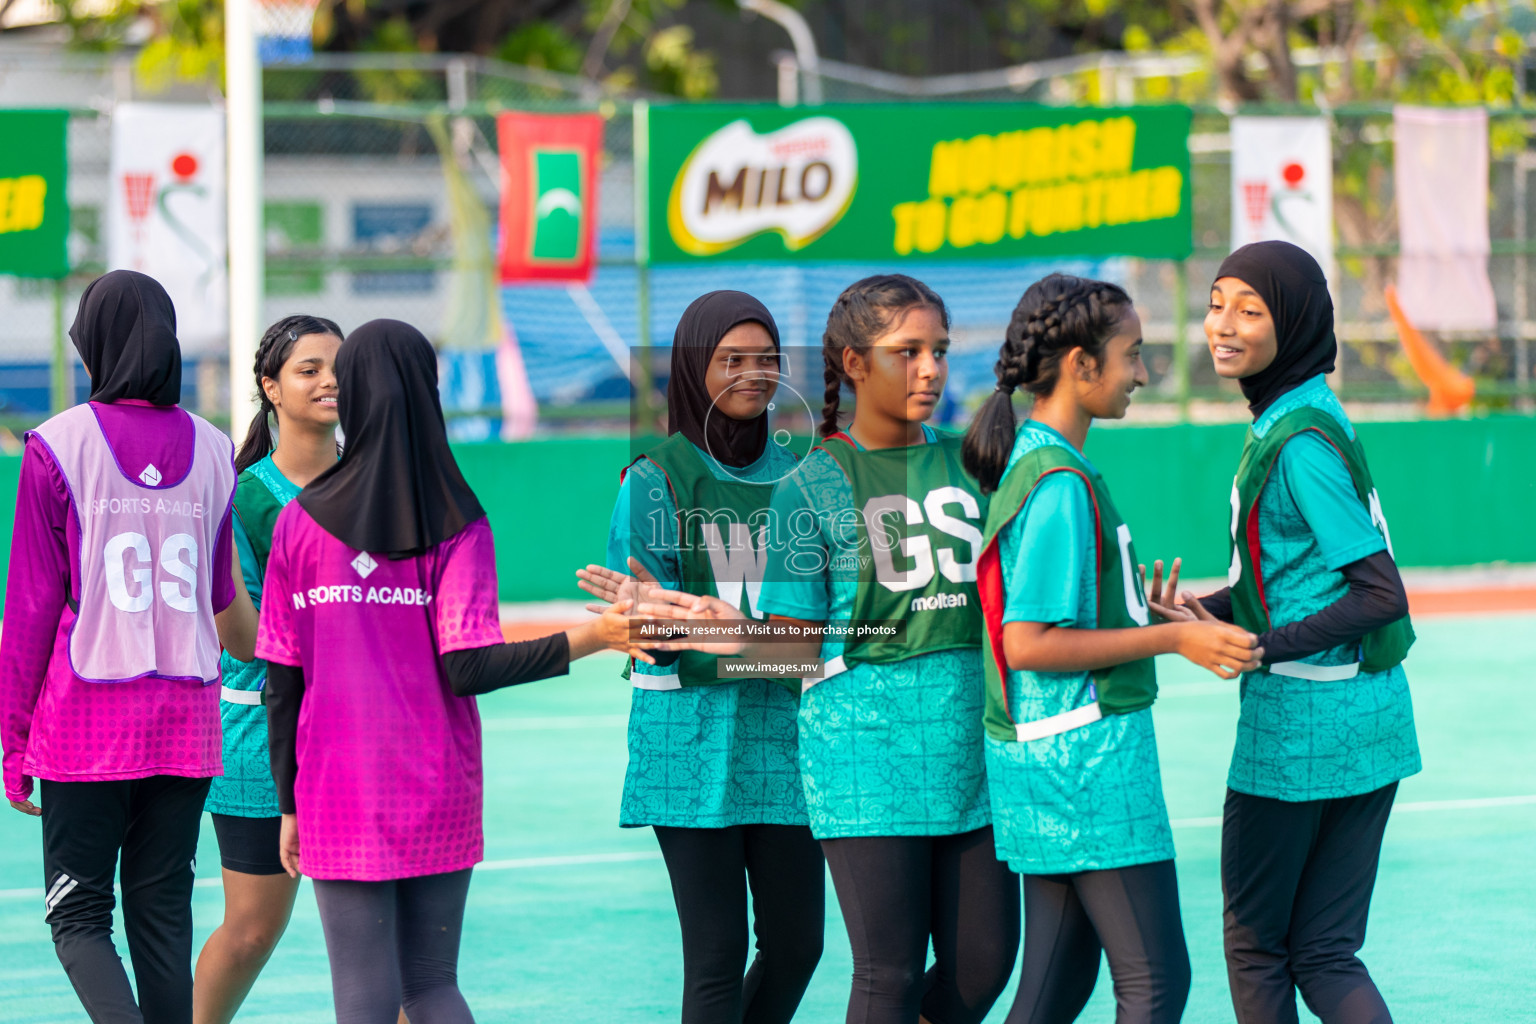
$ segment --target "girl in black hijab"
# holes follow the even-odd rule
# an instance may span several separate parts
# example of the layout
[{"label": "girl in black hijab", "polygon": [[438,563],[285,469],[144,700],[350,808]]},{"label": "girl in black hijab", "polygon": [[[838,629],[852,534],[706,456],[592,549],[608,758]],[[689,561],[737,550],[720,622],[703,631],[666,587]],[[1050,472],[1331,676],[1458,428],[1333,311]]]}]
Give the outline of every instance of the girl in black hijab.
[{"label": "girl in black hijab", "polygon": [[302,490],[297,499],[326,531],[359,551],[384,552],[395,559],[411,557],[447,540],[485,513],[464,479],[449,447],[438,394],[436,353],[417,329],[397,320],[374,320],[353,331],[337,358],[339,422],[346,443],[339,461]]},{"label": "girl in black hijab", "polygon": [[[70,333],[92,382],[89,402],[64,411],[28,433],[20,470],[0,657],[0,732],[7,797],[14,810],[40,817],[49,922],[58,957],[92,1020],[191,1022],[192,860],[211,777],[221,774],[218,686],[218,649],[253,643],[254,614],[239,579],[228,515],[235,479],[231,441],[218,428],[179,407],[181,366],[174,307],[160,283],[140,273],[118,269],[87,285]],[[121,867],[123,912],[137,924],[126,937],[135,971],[132,987],[112,941],[113,881]],[[40,807],[33,801],[34,779],[41,785]]]},{"label": "girl in black hijab", "polygon": [[69,333],[91,379],[90,402],[111,403],[126,399],[144,401],[156,406],[177,406],[181,390],[181,356],[176,333],[176,318],[173,304],[162,286],[152,278],[134,271],[118,270],[103,275],[88,285],[81,297],[79,311]]},{"label": "girl in black hijab", "polygon": [[394,1020],[401,1008],[409,1018],[455,1024],[472,1020],[449,966],[455,962],[472,866],[483,858],[480,725],[471,695],[565,673],[571,660],[608,647],[649,660],[630,647],[623,605],[566,632],[523,643],[504,643],[499,629],[493,541],[483,509],[453,459],[439,405],[435,353],[420,332],[399,321],[377,320],[358,328],[340,347],[336,362],[338,415],[347,437],[344,454],[279,513],[269,554],[257,656],[269,662],[265,693],[273,774],[281,816],[279,854],[285,871],[311,875],[327,940],[338,1020]]},{"label": "girl in black hijab", "polygon": [[[714,657],[690,652],[658,656],[658,665],[632,665],[633,694],[621,826],[653,827],[668,867],[682,931],[684,978],[681,1020],[686,1024],[786,1024],[793,1016],[822,952],[824,908],[822,855],[809,829],[799,771],[796,721],[799,680],[791,688],[771,679],[723,677]],[[581,574],[583,587],[607,601],[641,593],[650,584],[721,597],[754,618],[763,573],[766,513],[775,482],[794,470],[795,458],[769,438],[768,407],[780,380],[779,333],[770,312],[756,299],[739,291],[716,291],[696,299],[683,314],[675,332],[668,389],[669,438],[648,448],[624,471],[609,536],[607,567],[591,565]],[[750,886],[757,952],[749,968],[748,890]]]},{"label": "girl in black hijab", "polygon": [[1333,369],[1337,348],[1327,281],[1313,257],[1292,244],[1272,240],[1243,247],[1224,260],[1213,284],[1205,328],[1218,375],[1238,379],[1254,417],[1233,487],[1231,586],[1200,601],[1153,592],[1148,600],[1166,617],[1216,615],[1258,634],[1264,663],[1242,679],[1240,717],[1223,819],[1222,864],[1228,973],[1238,1024],[1294,1021],[1296,988],[1314,1013],[1331,1024],[1370,1024],[1391,1020],[1385,1002],[1356,954],[1363,942],[1381,842],[1398,781],[1420,769],[1408,684],[1401,664],[1413,640],[1406,595],[1393,558],[1389,531],[1359,438],[1324,375]]}]

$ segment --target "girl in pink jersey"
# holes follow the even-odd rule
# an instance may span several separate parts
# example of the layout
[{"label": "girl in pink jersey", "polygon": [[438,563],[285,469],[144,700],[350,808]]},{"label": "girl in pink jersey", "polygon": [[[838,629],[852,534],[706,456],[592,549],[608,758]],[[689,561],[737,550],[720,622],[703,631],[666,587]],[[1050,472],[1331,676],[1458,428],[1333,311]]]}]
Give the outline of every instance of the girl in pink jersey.
[{"label": "girl in pink jersey", "polygon": [[[261,701],[267,666],[253,655],[256,628],[253,608],[250,627],[251,649],[225,651],[220,660],[224,775],[213,781],[206,804],[219,845],[225,916],[199,952],[194,980],[194,1024],[230,1024],[288,924],[300,883],[288,876],[279,858],[280,813],[270,768],[265,711]],[[335,357],[343,336],[340,327],[329,319],[295,314],[277,321],[265,332],[255,356],[254,381],[261,405],[235,458],[238,477],[231,523],[245,588],[259,606],[275,517],[303,487],[337,460]]]},{"label": "girl in pink jersey", "polygon": [[[234,582],[229,512],[235,479],[229,438],[180,406],[181,363],[172,302],[157,281],[132,271],[113,271],[87,286],[70,333],[93,383],[89,402],[60,414],[27,435],[18,493],[0,657],[0,728],[6,796],[16,810],[42,817],[46,914],[57,953],[92,1022],[191,1024],[191,898],[200,819],[211,776],[221,774],[218,647],[249,647],[252,639],[235,635],[250,600]],[[125,929],[137,987],[137,1000],[112,942],[113,885],[119,862]],[[42,808],[31,802],[34,779],[41,780]]]},{"label": "girl in pink jersey", "polygon": [[455,981],[459,937],[472,866],[483,858],[481,740],[474,694],[564,673],[572,659],[609,647],[652,661],[628,643],[627,603],[612,606],[602,617],[567,632],[514,645],[502,642],[491,530],[448,445],[438,397],[435,353],[421,333],[400,321],[376,320],[354,330],[337,355],[339,418],[347,443],[341,459],[300,493],[277,518],[264,586],[257,656],[268,661],[266,693],[272,767],[281,813],[281,856],[290,874],[311,876],[326,937],[338,1022],[392,1024],[400,1007],[415,1024],[473,1020]]}]

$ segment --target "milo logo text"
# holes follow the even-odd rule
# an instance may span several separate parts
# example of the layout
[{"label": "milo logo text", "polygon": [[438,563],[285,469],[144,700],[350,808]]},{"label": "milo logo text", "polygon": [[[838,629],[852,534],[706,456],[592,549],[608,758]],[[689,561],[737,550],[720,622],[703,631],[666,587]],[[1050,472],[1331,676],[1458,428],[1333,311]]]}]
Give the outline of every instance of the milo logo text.
[{"label": "milo logo text", "polygon": [[683,164],[673,184],[668,205],[668,227],[676,246],[693,255],[712,255],[732,248],[767,231],[779,234],[788,250],[799,250],[821,236],[839,221],[852,201],[858,174],[856,147],[851,132],[836,118],[820,116],[805,119],[762,136],[745,120],[736,120],[707,137]]}]

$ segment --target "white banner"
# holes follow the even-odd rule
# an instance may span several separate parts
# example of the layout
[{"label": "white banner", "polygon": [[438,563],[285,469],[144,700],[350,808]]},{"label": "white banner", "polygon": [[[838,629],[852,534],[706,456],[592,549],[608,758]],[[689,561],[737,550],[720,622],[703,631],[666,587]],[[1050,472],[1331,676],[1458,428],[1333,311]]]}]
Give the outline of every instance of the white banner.
[{"label": "white banner", "polygon": [[1394,107],[1395,183],[1401,249],[1398,265],[1398,294],[1403,313],[1415,328],[1438,331],[1490,331],[1497,326],[1497,308],[1488,270],[1490,252],[1488,115],[1485,109],[1455,109]]},{"label": "white banner", "polygon": [[108,266],[113,269],[134,269],[157,279],[168,291],[176,310],[178,337],[186,350],[211,349],[224,345],[228,335],[224,117],[221,109],[202,105],[127,103],[118,105],[113,112],[110,192],[108,218]]},{"label": "white banner", "polygon": [[1333,229],[1331,139],[1327,120],[1320,117],[1236,117],[1231,122],[1232,160],[1232,245],[1234,249],[1253,242],[1272,240],[1289,241],[1308,251],[1331,278],[1333,266]]}]

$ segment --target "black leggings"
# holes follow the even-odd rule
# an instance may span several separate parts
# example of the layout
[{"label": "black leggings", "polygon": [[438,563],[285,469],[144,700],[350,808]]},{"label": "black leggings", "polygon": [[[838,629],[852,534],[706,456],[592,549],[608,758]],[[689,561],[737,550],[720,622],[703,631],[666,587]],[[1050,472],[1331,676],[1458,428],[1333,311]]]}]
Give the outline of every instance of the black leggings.
[{"label": "black leggings", "polygon": [[1222,834],[1221,875],[1225,901],[1224,936],[1229,982],[1238,1024],[1296,1024],[1295,989],[1299,989],[1309,1009],[1326,1024],[1390,1024],[1392,1016],[1357,952],[1363,944],[1383,835],[1397,787],[1395,782],[1375,791],[1354,797],[1302,802],[1288,802],[1227,791]]},{"label": "black leggings", "polygon": [[[681,927],[684,962],[683,1024],[786,1024],[792,1019],[822,954],[824,923],[824,860],[808,826],[747,825],[724,828],[654,827],[669,872]],[[756,954],[748,967],[747,895],[750,885]]]},{"label": "black leggings", "polygon": [[[991,826],[963,834],[933,837],[852,837],[822,841],[854,955],[852,989],[846,1019],[849,1024],[916,1024],[920,1013],[932,1024],[979,1024],[1002,992],[1013,969],[1019,939],[1020,915],[1017,878],[996,857]],[[924,972],[931,938],[936,963]]]},{"label": "black leggings", "polygon": [[1116,1024],[1173,1024],[1180,1019],[1190,990],[1191,972],[1181,921],[1174,861],[1168,860],[1130,867],[1059,875],[1023,875],[1025,930],[1023,967],[1018,992],[1005,1024],[1068,1024],[1077,1018],[1095,988],[1101,952],[1108,958],[1117,1006]]},{"label": "black leggings", "polygon": [[[140,779],[88,782],[41,781],[45,908],[57,954],[89,1018],[97,1024],[192,1024],[192,920],[191,904],[199,830],[210,779],[155,776]],[[115,874],[120,874],[123,920],[137,991],[137,1001],[112,939]]]},{"label": "black leggings", "polygon": [[457,985],[457,964],[463,916],[472,869],[454,872],[381,882],[315,880],[313,884],[327,946],[337,1024],[395,1024],[401,1008],[414,1024],[473,1024],[473,1017]]}]

